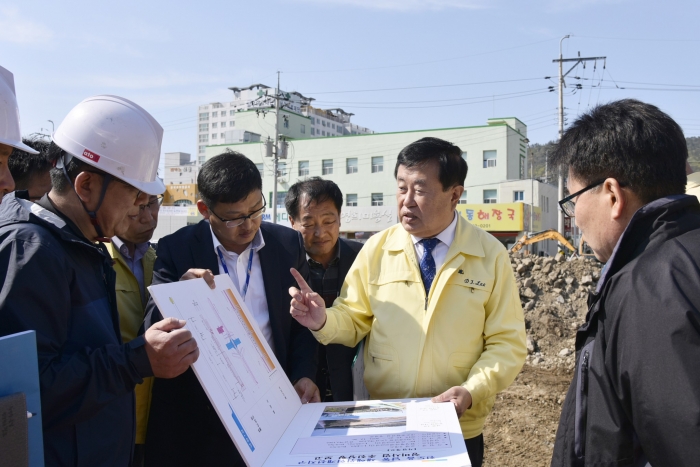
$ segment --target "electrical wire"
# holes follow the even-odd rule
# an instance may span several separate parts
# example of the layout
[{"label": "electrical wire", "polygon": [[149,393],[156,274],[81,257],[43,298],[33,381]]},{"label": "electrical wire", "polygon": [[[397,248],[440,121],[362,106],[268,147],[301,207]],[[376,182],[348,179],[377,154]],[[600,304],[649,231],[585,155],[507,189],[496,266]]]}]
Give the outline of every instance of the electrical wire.
[{"label": "electrical wire", "polygon": [[354,90],[306,92],[304,94],[312,95],[327,94],[358,93],[365,92],[372,92],[395,91],[421,89],[440,88],[451,87],[470,86],[477,85],[506,83],[528,81],[540,80],[544,78],[539,77],[537,78],[528,78],[504,80],[489,81],[466,83],[432,85],[404,87],[388,88],[366,89]]},{"label": "electrical wire", "polygon": [[485,96],[465,97],[445,99],[412,101],[317,101],[320,103],[328,105],[361,104],[406,104],[425,103],[448,102],[453,102],[478,99],[515,95],[537,91],[541,91],[541,88],[527,90],[501,94],[493,94]]},{"label": "electrical wire", "polygon": [[456,57],[436,60],[395,65],[388,65],[376,67],[350,68],[345,69],[321,70],[286,71],[283,73],[290,74],[324,73],[346,72],[355,71],[363,71],[409,67],[459,60],[479,56],[502,52],[526,47],[552,41],[559,38],[550,38],[530,43],[496,50],[482,52]]}]

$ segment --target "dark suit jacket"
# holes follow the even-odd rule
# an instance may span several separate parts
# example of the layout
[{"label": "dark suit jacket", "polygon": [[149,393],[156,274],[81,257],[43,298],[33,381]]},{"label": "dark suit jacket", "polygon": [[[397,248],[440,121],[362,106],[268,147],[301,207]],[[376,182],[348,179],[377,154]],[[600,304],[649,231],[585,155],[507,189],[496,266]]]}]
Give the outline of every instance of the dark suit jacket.
[{"label": "dark suit jacket", "polygon": [[[334,401],[352,401],[353,397],[352,364],[356,354],[356,348],[352,348],[337,344],[329,344],[326,348],[326,357],[331,387]],[[339,238],[340,249],[339,270],[338,269],[340,283],[344,282],[345,277],[354,261],[363,244],[355,241]]]},{"label": "dark suit jacket", "polygon": [[[184,374],[172,379],[155,378],[146,441],[146,466],[228,466],[245,465],[192,370],[188,369]],[[302,236],[290,228],[263,222],[260,228],[266,245],[259,251],[276,357],[291,381],[304,377],[315,380],[317,343],[309,331],[291,318],[288,288],[297,285],[288,270],[293,266],[305,277],[309,276]],[[214,249],[210,226],[206,220],[195,225],[185,227],[159,241],[152,285],[177,281],[189,268],[201,268],[219,272],[219,261]],[[149,298],[145,328],[162,319],[161,313]]]}]

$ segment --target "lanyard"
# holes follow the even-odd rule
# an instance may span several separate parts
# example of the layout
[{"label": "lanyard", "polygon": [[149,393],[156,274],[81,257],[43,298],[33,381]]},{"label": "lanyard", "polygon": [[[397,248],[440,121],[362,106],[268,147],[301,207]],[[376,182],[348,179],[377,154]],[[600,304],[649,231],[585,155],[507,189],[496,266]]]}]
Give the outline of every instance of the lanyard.
[{"label": "lanyard", "polygon": [[[252,269],[252,265],[254,250],[251,248],[250,250],[248,263],[246,273],[246,279],[244,287],[242,291],[242,297],[244,301],[246,296],[251,274]],[[225,273],[230,276],[229,272],[224,259],[223,255],[217,247],[217,252],[219,256],[222,267]]]}]

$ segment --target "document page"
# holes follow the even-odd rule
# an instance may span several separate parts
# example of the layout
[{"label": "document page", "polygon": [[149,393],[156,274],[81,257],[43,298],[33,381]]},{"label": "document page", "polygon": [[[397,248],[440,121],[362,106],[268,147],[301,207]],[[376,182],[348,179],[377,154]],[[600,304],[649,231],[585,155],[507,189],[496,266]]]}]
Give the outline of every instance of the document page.
[{"label": "document page", "polygon": [[150,292],[164,317],[174,317],[188,321],[186,326],[197,341],[200,351],[200,356],[193,369],[229,434],[248,465],[252,467],[261,467],[301,406],[299,398],[251,314],[248,310],[228,275],[215,276],[216,288],[211,290],[202,279],[190,280],[148,287]]},{"label": "document page", "polygon": [[445,467],[456,467],[471,466],[454,407],[451,403],[435,404],[429,400],[415,401],[403,400],[381,401],[366,401],[308,404],[301,407],[297,415],[266,463],[264,467],[281,467],[305,465],[347,466],[390,463],[402,466],[424,466],[426,462],[438,462]]}]

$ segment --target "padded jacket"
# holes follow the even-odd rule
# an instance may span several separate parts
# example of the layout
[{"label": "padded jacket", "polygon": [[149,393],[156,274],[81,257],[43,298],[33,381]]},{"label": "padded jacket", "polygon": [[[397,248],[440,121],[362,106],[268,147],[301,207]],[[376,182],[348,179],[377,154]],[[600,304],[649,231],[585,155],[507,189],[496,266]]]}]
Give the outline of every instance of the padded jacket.
[{"label": "padded jacket", "polygon": [[700,276],[700,205],[694,196],[678,195],[653,201],[638,210],[619,240],[589,301],[589,309],[586,322],[576,335],[577,364],[575,374],[563,407],[553,453],[552,466],[691,466],[700,463]]},{"label": "padded jacket", "polygon": [[56,211],[46,196],[36,204],[9,194],[3,197],[0,212],[0,336],[28,330],[36,330],[40,380],[45,465],[50,466],[129,466],[135,440],[134,386],[152,374],[142,335],[127,344],[122,343],[115,294],[115,274],[110,257],[103,245],[89,242],[72,222]]}]

